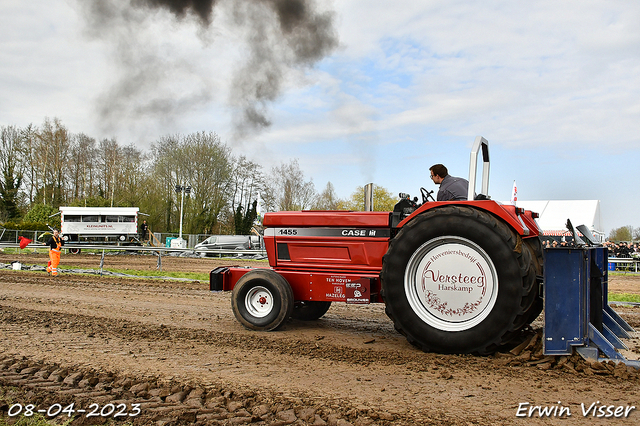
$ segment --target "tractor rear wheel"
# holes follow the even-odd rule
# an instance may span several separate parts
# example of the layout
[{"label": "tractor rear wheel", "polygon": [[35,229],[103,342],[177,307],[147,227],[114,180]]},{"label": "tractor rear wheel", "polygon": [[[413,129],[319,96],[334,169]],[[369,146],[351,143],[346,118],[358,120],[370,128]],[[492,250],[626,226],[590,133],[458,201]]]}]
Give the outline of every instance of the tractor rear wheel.
[{"label": "tractor rear wheel", "polygon": [[413,344],[423,350],[445,353],[467,353],[486,354],[494,352],[514,338],[529,320],[538,295],[532,249],[515,232],[499,219],[485,212],[466,206],[448,206],[424,212],[404,226],[392,241],[383,261],[381,276],[383,297],[386,304],[386,313],[394,322],[395,328]]},{"label": "tractor rear wheel", "polygon": [[311,321],[316,320],[320,318],[327,312],[331,305],[331,301],[299,301],[294,304],[294,310],[293,308],[292,318],[304,321]]},{"label": "tractor rear wheel", "polygon": [[266,269],[256,269],[247,273],[239,279],[234,287],[232,295],[232,309],[238,321],[249,329],[260,331],[271,331],[280,328],[292,314],[294,303],[293,291],[286,279],[274,271]]},{"label": "tractor rear wheel", "polygon": [[530,308],[526,314],[527,315],[526,324],[528,325],[538,318],[543,309],[543,297],[541,284],[543,281],[543,263],[544,263],[542,243],[540,238],[531,238],[526,240],[526,243],[532,254],[532,261],[530,274],[535,274],[536,278],[535,289],[531,292],[534,293],[534,300]]}]

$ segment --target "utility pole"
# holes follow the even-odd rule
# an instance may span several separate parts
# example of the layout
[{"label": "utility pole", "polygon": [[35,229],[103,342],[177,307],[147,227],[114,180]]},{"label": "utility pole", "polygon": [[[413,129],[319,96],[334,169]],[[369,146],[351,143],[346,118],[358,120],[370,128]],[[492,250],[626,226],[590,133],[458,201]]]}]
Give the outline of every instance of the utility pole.
[{"label": "utility pole", "polygon": [[114,199],[115,178],[115,172],[113,172],[113,167],[112,169],[112,176],[111,195],[111,207],[113,207]]},{"label": "utility pole", "polygon": [[176,185],[175,187],[175,191],[181,193],[180,217],[179,239],[183,240],[182,239],[183,214],[184,193],[190,194],[191,188],[190,186],[186,186]]}]

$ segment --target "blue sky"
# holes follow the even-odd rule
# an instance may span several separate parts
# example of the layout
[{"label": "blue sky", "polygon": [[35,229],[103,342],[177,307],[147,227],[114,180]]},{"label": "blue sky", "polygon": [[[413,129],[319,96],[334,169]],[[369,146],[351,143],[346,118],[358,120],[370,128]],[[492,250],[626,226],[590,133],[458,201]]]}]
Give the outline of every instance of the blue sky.
[{"label": "blue sky", "polygon": [[[219,0],[211,26],[204,30],[189,18],[178,21],[162,12],[134,16],[135,29],[114,21],[104,26],[89,22],[80,0],[5,0],[0,3],[0,125],[40,125],[46,117],[58,117],[74,133],[83,132],[98,139],[115,137],[123,145],[134,143],[142,149],[164,134],[215,131],[239,154],[244,154],[268,169],[295,157],[320,192],[330,180],[341,197],[348,197],[357,187],[373,181],[393,192],[417,194],[421,185],[434,190],[427,167],[443,162],[454,176],[467,176],[470,147],[477,134],[490,140],[491,172],[490,193],[495,200],[509,200],[512,183],[516,179],[521,200],[570,199],[600,199],[604,231],[624,225],[640,226],[640,198],[635,193],[640,174],[636,165],[640,151],[640,2],[624,1],[415,1],[315,0],[320,12],[333,12],[339,46],[311,68],[289,67],[283,70],[283,83],[278,97],[265,106],[271,127],[237,136],[237,107],[230,88],[235,74],[247,53],[244,28],[233,25],[232,0]],[[142,70],[147,74],[123,90],[121,83]],[[125,0],[104,0],[119,5]]]}]

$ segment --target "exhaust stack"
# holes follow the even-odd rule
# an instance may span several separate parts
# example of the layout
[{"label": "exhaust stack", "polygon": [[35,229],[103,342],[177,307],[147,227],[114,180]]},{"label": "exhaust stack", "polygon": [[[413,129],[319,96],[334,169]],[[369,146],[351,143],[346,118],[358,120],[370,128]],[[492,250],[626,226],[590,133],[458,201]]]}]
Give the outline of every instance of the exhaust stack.
[{"label": "exhaust stack", "polygon": [[364,187],[364,211],[373,211],[373,183],[370,183],[366,185]]}]

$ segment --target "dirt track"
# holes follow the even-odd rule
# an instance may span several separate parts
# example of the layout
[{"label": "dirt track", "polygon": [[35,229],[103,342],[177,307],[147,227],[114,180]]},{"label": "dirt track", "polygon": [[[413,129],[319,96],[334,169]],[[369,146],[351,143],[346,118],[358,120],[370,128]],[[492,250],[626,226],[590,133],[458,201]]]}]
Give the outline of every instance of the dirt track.
[{"label": "dirt track", "polygon": [[[127,413],[134,413],[132,403],[140,403],[140,414],[126,418],[137,424],[330,424],[334,425],[403,424],[487,425],[494,424],[602,424],[602,419],[582,415],[581,404],[600,403],[631,408],[627,417],[607,419],[604,423],[637,424],[640,420],[640,380],[637,370],[600,364],[591,365],[575,357],[542,357],[539,334],[518,355],[504,354],[488,357],[427,354],[416,350],[395,332],[381,305],[362,306],[334,304],[322,320],[310,323],[290,321],[281,332],[265,333],[246,331],[232,316],[229,293],[209,293],[207,283],[97,277],[63,274],[55,279],[39,272],[0,270],[0,415],[6,416],[13,403],[33,404],[46,410],[57,403],[79,407],[123,403]],[[209,271],[217,264],[247,264],[242,262],[163,257],[163,270]],[[545,407],[566,406],[572,414],[568,419],[515,417],[520,403]],[[154,256],[109,256],[104,267],[142,269],[156,269]],[[631,276],[611,278],[610,291],[639,293],[640,278]],[[97,269],[98,256],[63,256],[63,264]],[[19,260],[24,264],[46,264],[46,255],[0,255],[0,262]],[[640,329],[640,308],[618,308],[622,316]],[[90,417],[85,414],[77,416],[76,424],[112,419],[114,415]]]}]

